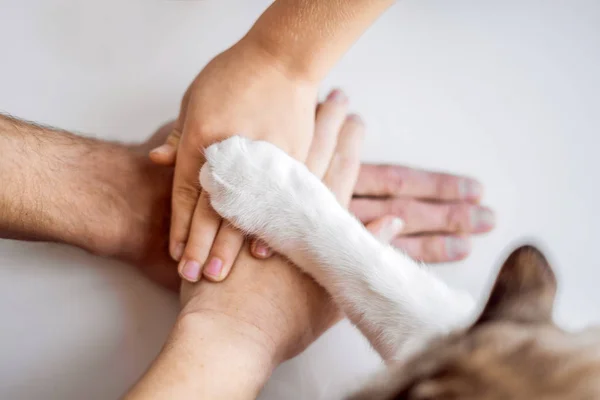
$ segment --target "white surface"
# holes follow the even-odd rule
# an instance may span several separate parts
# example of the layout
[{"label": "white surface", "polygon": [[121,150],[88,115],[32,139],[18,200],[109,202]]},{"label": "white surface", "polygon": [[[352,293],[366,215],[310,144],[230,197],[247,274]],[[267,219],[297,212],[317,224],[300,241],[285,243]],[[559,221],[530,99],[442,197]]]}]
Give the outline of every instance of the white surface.
[{"label": "white surface", "polygon": [[[506,246],[521,237],[534,237],[548,248],[559,274],[560,288],[557,319],[572,328],[600,321],[596,242],[597,238],[600,166],[597,148],[600,112],[600,3],[596,0],[417,0],[397,3],[355,46],[329,76],[323,87],[342,86],[351,96],[353,106],[369,123],[364,159],[405,163],[472,174],[486,183],[486,200],[498,213],[498,228],[491,234],[476,240],[473,255],[463,264],[438,269],[450,281],[480,295]],[[269,1],[152,1],[0,0],[0,110],[28,119],[112,139],[140,140],[176,113],[181,94],[197,72],[213,56],[243,34]],[[0,399],[114,399],[132,384],[158,351],[176,315],[177,299],[142,279],[131,267],[93,257],[65,246],[0,241]],[[346,323],[334,328],[303,355],[279,368],[261,398],[265,399],[326,399],[372,369],[379,363],[362,340]]]}]

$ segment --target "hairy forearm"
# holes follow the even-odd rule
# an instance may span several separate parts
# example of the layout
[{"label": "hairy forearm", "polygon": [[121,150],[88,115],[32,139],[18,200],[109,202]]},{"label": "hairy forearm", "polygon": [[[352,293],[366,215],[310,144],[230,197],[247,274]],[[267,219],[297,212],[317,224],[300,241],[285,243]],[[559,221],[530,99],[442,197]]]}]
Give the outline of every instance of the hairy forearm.
[{"label": "hairy forearm", "polygon": [[315,81],[321,80],[335,63],[372,23],[388,8],[393,4],[395,0],[276,0],[261,16],[247,35],[245,39],[259,44],[296,75]]},{"label": "hairy forearm", "polygon": [[262,344],[262,334],[251,326],[244,326],[241,331],[239,323],[220,313],[204,312],[180,317],[163,349],[148,371],[126,396],[127,400],[146,399],[158,400],[165,399],[219,399],[236,400],[255,399],[270,375],[274,367],[273,353],[269,347]]},{"label": "hairy forearm", "polygon": [[133,187],[139,189],[147,173],[137,156],[126,146],[78,136],[62,131],[36,125],[0,115],[0,174],[4,183],[0,189],[0,237],[33,240],[45,240],[69,243],[97,253],[116,255],[121,251],[132,251],[128,243],[117,242],[133,229],[127,225],[134,224],[137,204],[132,204],[126,193]]}]

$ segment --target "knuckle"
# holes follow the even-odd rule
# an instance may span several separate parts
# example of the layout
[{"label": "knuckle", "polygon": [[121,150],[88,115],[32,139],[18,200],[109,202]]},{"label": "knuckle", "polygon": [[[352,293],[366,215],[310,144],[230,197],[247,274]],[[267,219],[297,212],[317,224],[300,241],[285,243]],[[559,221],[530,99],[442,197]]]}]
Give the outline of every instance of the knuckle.
[{"label": "knuckle", "polygon": [[470,230],[469,211],[470,207],[463,205],[453,205],[448,207],[448,210],[446,220],[446,225],[449,230],[456,232],[466,232]]},{"label": "knuckle", "polygon": [[218,139],[220,128],[219,130],[220,125],[219,121],[209,118],[205,118],[201,121],[194,119],[190,125],[185,127],[187,128],[184,131],[188,141],[188,138],[192,144],[201,144],[201,142],[206,142],[211,143]]},{"label": "knuckle", "polygon": [[422,249],[422,253],[421,258],[427,260],[431,262],[443,260],[445,251],[443,242],[439,237],[434,237],[423,240]]},{"label": "knuckle", "polygon": [[395,199],[390,201],[389,202],[389,213],[400,217],[404,220],[407,215],[413,215],[415,211],[418,206],[418,201],[411,199]]},{"label": "knuckle", "polygon": [[173,128],[167,138],[167,142],[175,144],[176,143],[178,143],[182,134],[181,130],[177,128]]},{"label": "knuckle", "polygon": [[183,254],[184,254],[183,258],[188,259],[192,259],[202,263],[207,260],[206,259],[210,250],[210,241],[208,240],[204,241],[204,240],[195,239],[198,241],[191,241],[187,243]]},{"label": "knuckle", "polygon": [[397,171],[394,166],[386,165],[382,165],[378,167],[379,171],[379,174],[382,178],[382,187],[384,191],[388,194],[395,194],[402,191],[404,184],[404,180],[399,176]]},{"label": "knuckle", "polygon": [[188,185],[178,185],[173,187],[173,202],[176,203],[195,204],[199,196],[200,190],[200,186],[196,187]]},{"label": "knuckle", "polygon": [[435,187],[435,193],[438,198],[443,199],[452,198],[455,191],[455,187],[454,183],[450,180],[443,177],[439,177],[436,182]]},{"label": "knuckle", "polygon": [[241,250],[242,242],[238,237],[218,237],[215,241],[212,247],[211,252],[212,255],[217,256],[225,260],[230,260],[236,256],[239,252]]}]

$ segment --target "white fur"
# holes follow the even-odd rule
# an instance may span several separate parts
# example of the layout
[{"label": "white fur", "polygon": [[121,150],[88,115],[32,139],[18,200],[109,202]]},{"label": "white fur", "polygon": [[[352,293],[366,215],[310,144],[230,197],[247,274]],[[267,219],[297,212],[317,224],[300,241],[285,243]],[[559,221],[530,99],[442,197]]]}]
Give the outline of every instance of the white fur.
[{"label": "white fur", "polygon": [[455,291],[406,255],[379,241],[339,204],[333,194],[304,166],[273,145],[236,136],[209,147],[206,151],[206,162],[200,173],[201,185],[210,195],[212,205],[219,214],[247,233],[258,236],[313,277],[326,289],[349,318],[361,331],[385,360],[395,359],[412,351],[411,347],[438,333],[444,333],[466,324],[473,311],[474,303],[470,296]]}]

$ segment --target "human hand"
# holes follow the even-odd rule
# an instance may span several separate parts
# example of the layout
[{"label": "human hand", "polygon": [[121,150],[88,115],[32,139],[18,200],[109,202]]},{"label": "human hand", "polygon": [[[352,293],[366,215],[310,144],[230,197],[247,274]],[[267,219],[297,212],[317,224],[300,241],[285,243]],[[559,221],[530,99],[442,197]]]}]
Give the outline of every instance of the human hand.
[{"label": "human hand", "polygon": [[[183,282],[181,295],[182,311],[164,348],[148,371],[125,398],[205,398],[244,399],[255,398],[277,364],[299,353],[341,316],[326,291],[284,259],[277,257],[264,261],[252,258],[246,246],[235,262],[236,266],[227,280],[219,284],[204,280],[195,284]],[[307,161],[308,167],[325,181],[343,204],[348,204],[359,167],[358,151],[363,129],[361,122],[356,117],[346,118],[345,105],[333,102],[329,99],[317,112],[315,134]]]},{"label": "human hand", "polygon": [[157,163],[169,165],[176,161],[172,195],[172,209],[169,247],[171,256],[179,262],[178,272],[185,280],[196,282],[202,275],[217,282],[226,277],[243,243],[243,236],[227,223],[222,223],[220,217],[211,209],[206,195],[201,193],[197,174],[204,161],[202,149],[215,142],[236,134],[272,142],[300,160],[304,160],[309,146],[314,124],[314,106],[317,94],[317,85],[313,82],[295,77],[269,53],[252,41],[243,38],[236,45],[217,56],[203,69],[193,82],[184,96],[176,125],[164,144],[150,152],[151,159]]},{"label": "human hand", "polygon": [[[457,261],[466,257],[470,250],[469,236],[486,232],[494,228],[494,213],[487,208],[479,205],[483,190],[481,184],[467,177],[414,169],[399,165],[380,165],[362,164],[349,209],[365,224],[377,231],[397,217],[404,221],[403,230],[390,239],[394,245],[416,259],[431,263]],[[143,226],[134,228],[138,233],[127,231],[125,237],[140,237],[140,232],[144,232],[143,244],[128,252],[127,260],[139,266],[143,272],[154,281],[173,290],[179,289],[179,281],[174,264],[168,255],[168,231],[170,192],[172,181],[172,168],[147,165],[146,161],[140,160],[140,169],[147,168],[148,183],[144,184],[153,190],[137,200],[138,210],[148,210],[148,212],[136,214]],[[339,131],[346,117],[348,101],[343,93],[337,90],[330,93],[326,101],[318,106],[315,118],[314,136],[320,137],[331,131]],[[163,142],[175,125],[175,121],[164,125],[144,143],[135,147],[136,153],[143,154]],[[272,256],[269,248],[259,241],[251,241],[251,252],[257,258],[263,259]],[[142,186],[131,193],[142,193]]]},{"label": "human hand", "polygon": [[[277,362],[295,356],[331,325],[339,316],[328,294],[309,277],[301,273],[298,269],[279,257],[264,261],[253,259],[246,247],[239,256],[228,279],[218,285],[205,281],[194,285],[184,282],[181,295],[184,315],[191,314],[210,315],[214,318],[224,318],[230,326],[232,320],[237,322],[236,330],[249,330],[248,337],[262,341],[259,348],[268,348]],[[329,99],[317,110],[315,134],[306,164],[312,172],[321,177],[343,204],[348,204],[359,168],[359,146],[364,130],[362,123],[356,116],[346,117],[346,106]],[[389,227],[378,224],[382,231]]]},{"label": "human hand", "polygon": [[[488,232],[494,228],[495,218],[492,210],[479,204],[483,193],[482,185],[474,179],[462,176],[421,170],[399,165],[384,165],[362,164],[349,210],[364,223],[374,227],[389,223],[395,216],[403,221],[402,231],[390,239],[392,244],[414,259],[430,263],[459,261],[467,257],[471,249],[469,236]],[[266,243],[254,239],[251,244],[251,250],[254,257],[264,259],[271,256],[272,252]]]},{"label": "human hand", "polygon": [[403,220],[404,226],[401,233],[392,239],[391,243],[414,259],[430,263],[457,261],[465,258],[470,252],[470,236],[487,232],[493,229],[495,222],[493,210],[479,204],[483,192],[482,185],[473,179],[462,176],[424,171],[396,165],[376,165],[362,164],[350,209],[363,223],[371,223],[387,216],[396,216]]}]

